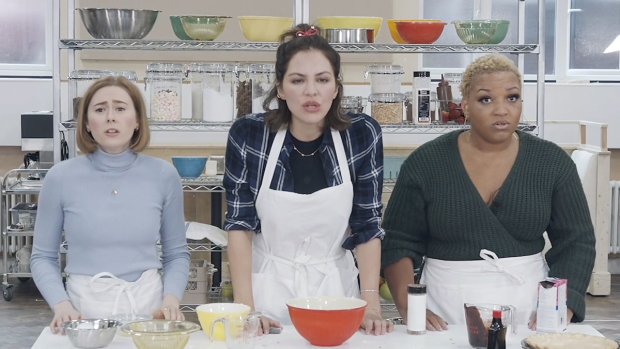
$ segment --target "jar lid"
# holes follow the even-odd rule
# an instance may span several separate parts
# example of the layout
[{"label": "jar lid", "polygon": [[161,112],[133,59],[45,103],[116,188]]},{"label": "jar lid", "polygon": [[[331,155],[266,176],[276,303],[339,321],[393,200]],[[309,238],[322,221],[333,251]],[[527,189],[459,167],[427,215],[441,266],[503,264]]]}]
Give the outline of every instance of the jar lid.
[{"label": "jar lid", "polygon": [[273,64],[250,64],[249,67],[249,72],[252,73],[275,73],[275,65]]},{"label": "jar lid", "polygon": [[407,287],[407,292],[410,294],[425,294],[426,292],[426,285],[420,284],[409,284]]},{"label": "jar lid", "polygon": [[69,80],[97,80],[103,77],[110,76],[112,75],[112,71],[108,70],[75,70],[70,72],[69,76]]},{"label": "jar lid", "polygon": [[411,91],[409,91],[404,93],[406,100],[411,101],[413,100],[413,92]]},{"label": "jar lid", "polygon": [[404,74],[404,70],[402,66],[398,65],[368,65],[366,73],[369,74]]},{"label": "jar lid", "polygon": [[111,75],[114,76],[120,76],[124,77],[130,81],[135,82],[137,81],[137,73],[134,71],[124,70],[120,70],[122,71],[111,71]]},{"label": "jar lid", "polygon": [[184,74],[184,65],[180,63],[149,63],[147,67],[147,73],[153,73],[174,74]]},{"label": "jar lid", "polygon": [[231,73],[235,72],[235,65],[231,64],[221,63],[191,63],[188,69],[188,72],[193,73]]},{"label": "jar lid", "polygon": [[355,108],[364,106],[363,105],[363,100],[362,96],[343,96],[341,100],[341,101],[340,105],[344,107],[353,107]]},{"label": "jar lid", "polygon": [[374,93],[369,96],[368,100],[371,102],[396,103],[401,103],[405,101],[405,95],[401,93]]},{"label": "jar lid", "polygon": [[421,78],[430,77],[430,72],[428,71],[414,71],[413,75],[415,79],[416,78]]}]

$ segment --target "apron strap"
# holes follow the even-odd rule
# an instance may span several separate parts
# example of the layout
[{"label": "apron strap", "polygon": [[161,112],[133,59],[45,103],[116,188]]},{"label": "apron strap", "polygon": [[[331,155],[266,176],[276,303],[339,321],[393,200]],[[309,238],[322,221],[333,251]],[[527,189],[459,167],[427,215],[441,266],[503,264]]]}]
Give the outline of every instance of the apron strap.
[{"label": "apron strap", "polygon": [[341,136],[339,131],[332,129],[331,132],[334,145],[336,152],[339,167],[342,178],[342,183],[345,184],[351,182],[351,178],[347,159],[344,148],[344,144]]},{"label": "apron strap", "polygon": [[520,284],[524,284],[525,280],[519,275],[513,273],[503,265],[496,254],[490,250],[482,249],[480,252],[480,257],[484,260],[490,263],[494,267],[490,269],[504,273],[513,279]]},{"label": "apron strap", "polygon": [[269,190],[273,177],[275,170],[284,141],[287,130],[287,128],[283,126],[277,133],[275,137],[268,157],[267,162],[260,189],[261,191],[265,191]]},{"label": "apron strap", "polygon": [[[137,306],[133,293],[131,291],[131,287],[132,285],[124,280],[118,278],[112,274],[108,272],[102,272],[93,276],[90,280],[90,285],[91,289],[94,293],[98,293],[106,291],[119,285],[119,290],[115,298],[114,305],[112,310],[112,314],[117,314],[118,305],[120,298],[123,293],[127,293],[126,294],[129,300],[131,306],[131,310],[132,314],[136,314]],[[101,289],[95,289],[93,286],[97,280],[106,277],[107,277],[115,281],[110,283],[105,287]]]}]

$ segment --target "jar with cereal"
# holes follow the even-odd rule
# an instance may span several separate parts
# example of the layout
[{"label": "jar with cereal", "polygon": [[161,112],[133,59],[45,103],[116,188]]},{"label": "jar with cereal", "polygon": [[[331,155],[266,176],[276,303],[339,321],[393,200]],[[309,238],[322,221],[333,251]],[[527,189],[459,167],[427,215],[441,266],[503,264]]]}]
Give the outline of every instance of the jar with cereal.
[{"label": "jar with cereal", "polygon": [[369,96],[368,100],[371,104],[371,115],[380,125],[401,124],[403,121],[403,116],[405,95],[401,93],[376,93]]},{"label": "jar with cereal", "polygon": [[181,106],[182,100],[182,86],[184,74],[184,68],[183,64],[175,63],[150,63],[147,68],[147,75],[145,79],[145,88],[150,84],[150,118],[155,121],[162,121],[167,122],[180,121],[182,116],[182,110]]}]

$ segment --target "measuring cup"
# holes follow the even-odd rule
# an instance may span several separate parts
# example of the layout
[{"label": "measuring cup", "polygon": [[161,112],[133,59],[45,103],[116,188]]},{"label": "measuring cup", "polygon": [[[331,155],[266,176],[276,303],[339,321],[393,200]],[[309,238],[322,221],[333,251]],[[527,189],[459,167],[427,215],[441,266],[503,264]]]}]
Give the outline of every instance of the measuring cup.
[{"label": "measuring cup", "polygon": [[470,345],[475,348],[487,348],[488,335],[488,331],[493,319],[493,310],[501,310],[502,314],[502,324],[506,327],[514,334],[516,334],[517,325],[516,316],[517,312],[515,307],[510,305],[486,304],[477,304],[465,303],[464,305],[466,322],[469,341]]},{"label": "measuring cup", "polygon": [[256,313],[252,313],[247,316],[239,315],[233,315],[216,319],[213,323],[210,337],[210,341],[215,340],[213,335],[215,327],[219,322],[223,324],[226,337],[225,341],[228,349],[253,349],[255,345],[258,329],[260,322],[260,314]]}]

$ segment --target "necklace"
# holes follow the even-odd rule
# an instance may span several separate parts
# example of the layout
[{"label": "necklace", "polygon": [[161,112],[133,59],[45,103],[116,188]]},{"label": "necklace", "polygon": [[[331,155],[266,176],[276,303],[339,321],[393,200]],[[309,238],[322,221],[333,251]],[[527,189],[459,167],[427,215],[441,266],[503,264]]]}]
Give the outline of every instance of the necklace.
[{"label": "necklace", "polygon": [[313,152],[309,154],[305,154],[301,152],[297,149],[295,145],[293,145],[293,149],[303,157],[309,157],[315,155],[320,148],[320,146],[314,151]]}]

